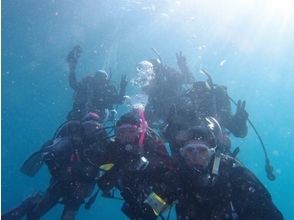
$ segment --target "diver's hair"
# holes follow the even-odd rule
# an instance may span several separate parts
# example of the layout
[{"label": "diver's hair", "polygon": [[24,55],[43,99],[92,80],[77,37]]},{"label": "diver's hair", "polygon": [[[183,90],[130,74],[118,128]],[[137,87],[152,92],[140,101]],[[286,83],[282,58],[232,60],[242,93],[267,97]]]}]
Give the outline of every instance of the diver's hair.
[{"label": "diver's hair", "polygon": [[132,112],[129,112],[125,114],[120,117],[116,124],[116,127],[121,126],[123,124],[130,124],[140,126],[141,124],[141,122],[139,114],[134,111],[130,111]]}]

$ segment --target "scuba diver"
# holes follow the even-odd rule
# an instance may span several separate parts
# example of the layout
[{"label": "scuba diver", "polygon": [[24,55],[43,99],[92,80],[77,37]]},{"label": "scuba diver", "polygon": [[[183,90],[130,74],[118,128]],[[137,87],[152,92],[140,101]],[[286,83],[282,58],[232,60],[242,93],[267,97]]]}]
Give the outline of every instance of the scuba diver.
[{"label": "scuba diver", "polygon": [[[242,165],[236,159],[224,154],[219,151],[219,147],[222,143],[223,133],[219,124],[213,117],[208,117],[203,125],[191,127],[187,129],[179,131],[176,135],[176,139],[179,149],[179,153],[175,158],[178,169],[174,169],[173,174],[166,175],[166,183],[172,183],[176,186],[174,190],[177,194],[176,214],[179,220],[199,219],[200,220],[214,219],[223,220],[227,219],[238,220],[282,220],[283,216],[272,201],[271,195],[263,185],[252,172]],[[173,185],[169,184],[170,188]]]},{"label": "scuba diver", "polygon": [[76,214],[80,207],[85,201],[85,199],[91,195],[99,178],[100,166],[109,162],[111,158],[107,158],[106,154],[107,138],[107,134],[105,130],[99,122],[99,116],[95,113],[88,113],[82,121],[71,121],[66,125],[57,133],[52,145],[47,146],[32,155],[24,164],[22,168],[22,172],[32,173],[31,169],[35,169],[34,164],[45,163],[47,166],[51,176],[49,186],[45,193],[35,193],[22,202],[19,206],[1,216],[3,220],[16,220],[21,219],[26,216],[28,220],[39,219],[58,203],[64,204],[64,207],[61,219],[65,220],[74,219]]},{"label": "scuba diver", "polygon": [[171,159],[168,154],[162,141],[153,133],[149,129],[142,109],[136,109],[121,116],[119,120],[117,121],[115,131],[115,141],[107,148],[111,150],[112,158],[115,158],[114,165],[111,170],[105,173],[98,181],[98,185],[101,190],[105,192],[110,191],[114,186],[118,189],[124,201],[122,208],[123,213],[129,218],[134,220],[136,219],[149,220],[156,219],[157,217],[165,207],[164,200],[155,192],[152,186],[158,182],[161,182],[161,174],[165,172],[165,170],[169,170],[169,162]]},{"label": "scuba diver", "polygon": [[109,111],[109,116],[108,120],[113,120],[116,112],[113,105],[123,103],[127,85],[126,76],[122,74],[119,91],[118,93],[117,90],[114,86],[110,84],[109,79],[108,73],[104,70],[99,70],[92,75],[87,76],[83,78],[80,82],[77,81],[76,76],[76,67],[80,56],[82,52],[81,46],[75,46],[71,52],[68,55],[66,60],[68,64],[69,68],[69,81],[70,87],[75,91],[74,97],[73,106],[67,117],[67,120],[80,120],[89,112],[94,112],[98,114],[100,118],[100,122],[102,122],[106,119],[107,115],[106,111]]},{"label": "scuba diver", "polygon": [[145,108],[146,118],[150,124],[151,127],[154,128],[158,127],[157,125],[165,124],[168,115],[170,110],[171,106],[175,104],[182,93],[184,84],[191,84],[193,81],[193,76],[191,72],[187,69],[186,59],[181,52],[176,54],[178,66],[181,71],[179,72],[173,68],[170,67],[163,64],[161,59],[157,52],[156,52],[159,58],[141,61],[137,66],[138,77],[134,80],[134,84],[141,88],[144,93],[148,96],[148,101]]},{"label": "scuba diver", "polygon": [[187,90],[178,100],[171,110],[167,122],[169,126],[166,129],[164,133],[165,138],[169,141],[172,147],[175,148],[176,146],[174,142],[175,133],[181,129],[198,125],[207,117],[213,117],[217,119],[223,129],[224,135],[224,139],[223,152],[230,153],[231,143],[230,144],[229,133],[231,133],[237,137],[244,138],[247,134],[248,129],[247,126],[248,114],[245,108],[246,102],[239,100],[237,106],[235,114],[232,114],[231,107],[230,98],[227,92],[227,87],[213,84],[210,76],[209,77],[207,81],[195,81],[190,89]]},{"label": "scuba diver", "polygon": [[[81,121],[85,117],[90,114],[95,115],[96,120],[100,123],[103,123],[106,117],[106,110],[109,110],[108,120],[113,122],[115,118],[116,112],[112,105],[121,103],[124,99],[127,84],[126,77],[122,75],[119,94],[117,93],[116,88],[110,84],[108,74],[103,70],[99,70],[95,75],[87,76],[79,82],[77,81],[75,72],[78,60],[82,52],[81,46],[77,46],[67,55],[67,60],[69,68],[69,81],[70,85],[75,91],[74,101],[72,110],[67,117],[67,121],[60,125],[53,137],[48,140],[42,145],[40,150],[31,156],[25,163],[22,170],[27,176],[34,176],[43,164],[41,152],[47,147],[54,144],[54,140],[60,135],[66,136],[75,131],[75,129],[79,129]],[[40,161],[35,164],[34,161]]]},{"label": "scuba diver", "polygon": [[237,105],[236,112],[233,116],[231,108],[230,98],[228,94],[226,86],[221,86],[213,83],[211,77],[204,69],[200,71],[208,77],[208,81],[195,81],[191,89],[186,92],[185,96],[189,101],[193,105],[189,108],[194,108],[196,113],[200,119],[207,117],[215,117],[224,129],[225,128],[228,130],[236,137],[244,138],[247,134],[248,129],[246,123],[248,118],[248,114],[245,108],[246,102],[239,100]]}]

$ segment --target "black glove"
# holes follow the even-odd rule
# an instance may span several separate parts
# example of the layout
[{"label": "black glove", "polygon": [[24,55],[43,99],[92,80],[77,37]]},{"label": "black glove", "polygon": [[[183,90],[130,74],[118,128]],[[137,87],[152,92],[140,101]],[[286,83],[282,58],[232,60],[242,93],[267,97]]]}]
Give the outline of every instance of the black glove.
[{"label": "black glove", "polygon": [[75,68],[76,65],[78,60],[81,55],[82,51],[82,48],[78,45],[74,47],[69,53],[66,59],[67,63],[69,64],[70,68]]},{"label": "black glove", "polygon": [[186,59],[185,55],[184,57],[181,51],[178,53],[176,53],[177,63],[180,69],[183,70],[187,68]]},{"label": "black glove", "polygon": [[246,121],[248,118],[248,114],[246,110],[245,109],[246,102],[244,101],[238,100],[237,107],[237,109],[234,117],[237,121],[242,122],[246,122]]},{"label": "black glove", "polygon": [[186,57],[182,54],[181,50],[179,53],[176,53],[176,57],[178,66],[182,74],[184,74],[184,83],[192,83],[194,80],[193,74],[189,71],[186,60]]}]

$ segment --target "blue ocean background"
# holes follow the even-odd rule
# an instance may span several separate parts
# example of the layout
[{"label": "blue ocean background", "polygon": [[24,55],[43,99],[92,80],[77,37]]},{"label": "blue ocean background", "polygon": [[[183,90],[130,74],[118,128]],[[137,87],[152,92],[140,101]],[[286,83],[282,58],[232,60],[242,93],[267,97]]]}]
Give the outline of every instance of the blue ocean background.
[{"label": "blue ocean background", "polygon": [[[64,122],[67,113],[71,108],[73,92],[68,83],[68,75],[65,57],[72,47],[78,44],[84,49],[78,66],[77,75],[79,79],[95,70],[111,68],[113,81],[119,82],[121,74],[127,74],[128,79],[135,77],[136,65],[141,60],[156,57],[150,47],[157,48],[165,64],[176,67],[176,52],[182,51],[187,58],[188,64],[197,79],[205,79],[199,72],[199,68],[206,68],[211,74],[215,83],[226,85],[231,96],[235,99],[243,99],[247,101],[247,110],[264,141],[277,177],[276,181],[272,182],[267,179],[264,170],[264,159],[260,145],[251,127],[245,139],[232,138],[234,146],[240,146],[241,150],[239,157],[242,162],[252,170],[269,190],[275,203],[282,212],[287,220],[294,220],[294,167],[293,163],[294,153],[294,115],[293,111],[294,79],[294,3],[289,0],[253,0],[241,1],[225,0],[219,1],[181,0],[177,1],[107,0],[2,0],[2,76],[2,151],[1,163],[2,167],[1,204],[2,212],[6,211],[20,203],[29,194],[38,190],[45,190],[50,179],[45,167],[32,179],[20,173],[19,168],[25,159],[51,137],[59,125]],[[120,212],[120,201],[98,198],[90,211],[81,208],[76,219],[127,219]],[[58,219],[63,208],[59,206],[49,212],[43,219]],[[127,91],[128,95],[133,96],[140,91],[129,84]],[[122,107],[118,110],[122,113],[128,107]]]}]

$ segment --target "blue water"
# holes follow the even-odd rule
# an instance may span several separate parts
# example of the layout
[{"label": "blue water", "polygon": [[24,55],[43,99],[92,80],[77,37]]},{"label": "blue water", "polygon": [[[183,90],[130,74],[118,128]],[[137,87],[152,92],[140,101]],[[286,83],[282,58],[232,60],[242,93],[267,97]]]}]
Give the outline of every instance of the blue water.
[{"label": "blue water", "polygon": [[[77,0],[50,1],[30,0],[2,0],[2,7],[2,187],[2,212],[12,208],[33,191],[46,188],[49,176],[45,168],[33,178],[26,177],[18,171],[25,158],[33,152],[54,133],[55,129],[64,121],[67,113],[70,109],[73,91],[69,88],[65,56],[75,44],[82,45],[83,53],[78,66],[78,79],[98,69],[111,68],[113,73],[113,80],[118,81],[122,73],[127,74],[129,79],[135,76],[135,65],[142,59],[156,57],[150,48],[154,47],[159,51],[165,63],[176,67],[175,53],[181,50],[187,56],[188,66],[200,80],[199,68],[204,67],[211,73],[216,83],[226,85],[232,97],[236,99],[245,99],[250,117],[263,138],[276,173],[277,180],[273,182],[266,179],[264,171],[264,160],[260,146],[252,128],[245,140],[233,139],[233,143],[241,148],[240,159],[255,173],[271,192],[274,201],[288,220],[294,219],[294,214],[291,209],[294,205],[294,174],[293,170],[294,146],[293,86],[294,82],[293,72],[294,68],[294,6],[291,1],[281,0],[238,1],[228,0],[221,1],[205,0],[167,1],[115,0],[111,1]],[[78,219],[126,219],[120,212],[120,202],[98,198],[91,211],[80,210]],[[43,219],[58,219],[62,207],[57,207],[48,213]],[[133,95],[137,90],[129,85],[127,93]]]}]

